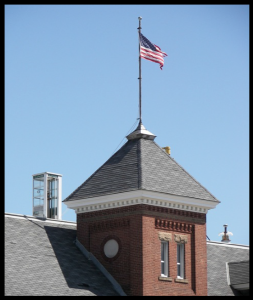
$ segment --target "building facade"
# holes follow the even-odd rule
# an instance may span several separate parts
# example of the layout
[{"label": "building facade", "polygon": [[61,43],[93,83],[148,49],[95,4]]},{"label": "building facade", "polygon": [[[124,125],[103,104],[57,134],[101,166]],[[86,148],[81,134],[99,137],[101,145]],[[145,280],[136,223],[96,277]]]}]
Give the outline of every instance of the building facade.
[{"label": "building facade", "polygon": [[156,295],[160,296],[191,295],[207,296],[207,259],[206,236],[206,213],[220,202],[187,172],[165,151],[154,142],[155,135],[145,129],[141,121],[137,128],[127,137],[128,141],[104,164],[70,195],[64,200],[65,204],[77,212],[77,239],[84,246],[86,250],[93,254],[96,258],[120,284],[127,295],[135,296]]}]

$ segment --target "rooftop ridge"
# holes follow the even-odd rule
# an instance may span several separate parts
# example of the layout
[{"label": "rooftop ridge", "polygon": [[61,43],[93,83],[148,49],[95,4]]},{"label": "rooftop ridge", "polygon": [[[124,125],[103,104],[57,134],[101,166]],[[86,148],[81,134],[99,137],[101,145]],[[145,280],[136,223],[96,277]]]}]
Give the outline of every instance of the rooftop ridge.
[{"label": "rooftop ridge", "polygon": [[41,222],[49,222],[57,224],[61,224],[76,225],[76,222],[74,221],[60,220],[56,219],[44,218],[40,218],[32,216],[20,214],[12,213],[5,212],[5,217],[8,217],[22,219],[28,219],[35,220]]},{"label": "rooftop ridge", "polygon": [[137,155],[138,171],[138,188],[139,190],[142,189],[142,173],[141,154],[140,143],[137,143]]},{"label": "rooftop ridge", "polygon": [[226,243],[222,242],[214,241],[207,241],[207,244],[220,246],[229,247],[239,248],[247,250],[249,250],[249,245],[237,244]]},{"label": "rooftop ridge", "polygon": [[248,260],[242,260],[238,261],[231,261],[227,263],[229,264],[237,264],[246,263],[250,261]]}]

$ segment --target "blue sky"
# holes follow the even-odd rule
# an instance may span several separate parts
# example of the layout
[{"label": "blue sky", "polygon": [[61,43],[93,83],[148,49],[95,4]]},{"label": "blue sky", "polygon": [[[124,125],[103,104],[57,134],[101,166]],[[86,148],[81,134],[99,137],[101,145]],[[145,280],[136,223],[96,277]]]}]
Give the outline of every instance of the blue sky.
[{"label": "blue sky", "polygon": [[[5,5],[5,208],[5,212],[32,215],[32,175],[41,172],[52,172],[62,174],[63,182],[62,193],[64,199],[81,184],[127,141],[125,137],[136,123],[139,111],[138,22],[138,17],[142,15],[142,34],[168,54],[162,71],[158,64],[142,59],[142,120],[145,127],[157,136],[155,142],[161,147],[170,146],[172,157],[222,203],[207,213],[207,236],[214,241],[220,241],[219,233],[223,230],[223,224],[228,224],[228,230],[233,233],[232,242],[249,245],[249,5]],[[64,220],[76,221],[76,214],[63,203],[62,211]]]}]

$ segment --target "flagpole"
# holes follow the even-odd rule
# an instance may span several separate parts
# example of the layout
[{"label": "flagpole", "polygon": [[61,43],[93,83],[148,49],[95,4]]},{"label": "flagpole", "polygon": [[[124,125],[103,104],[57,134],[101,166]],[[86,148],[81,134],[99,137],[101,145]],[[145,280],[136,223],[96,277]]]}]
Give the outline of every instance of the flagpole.
[{"label": "flagpole", "polygon": [[142,80],[141,75],[141,64],[140,47],[140,41],[141,25],[141,21],[142,17],[138,17],[139,21],[139,28],[138,26],[139,34],[139,79],[138,77],[139,81],[139,121],[140,119],[139,123],[142,123],[141,101],[141,78]]}]

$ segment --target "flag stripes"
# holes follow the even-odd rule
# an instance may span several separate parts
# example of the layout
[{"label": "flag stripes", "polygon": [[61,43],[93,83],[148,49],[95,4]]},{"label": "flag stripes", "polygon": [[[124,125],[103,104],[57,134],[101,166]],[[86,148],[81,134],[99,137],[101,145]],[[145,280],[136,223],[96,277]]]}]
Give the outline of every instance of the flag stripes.
[{"label": "flag stripes", "polygon": [[161,70],[164,64],[164,57],[168,55],[165,52],[161,51],[160,47],[152,43],[144,36],[140,33],[139,32],[140,44],[140,57],[141,57],[150,61],[161,64],[160,65]]}]

